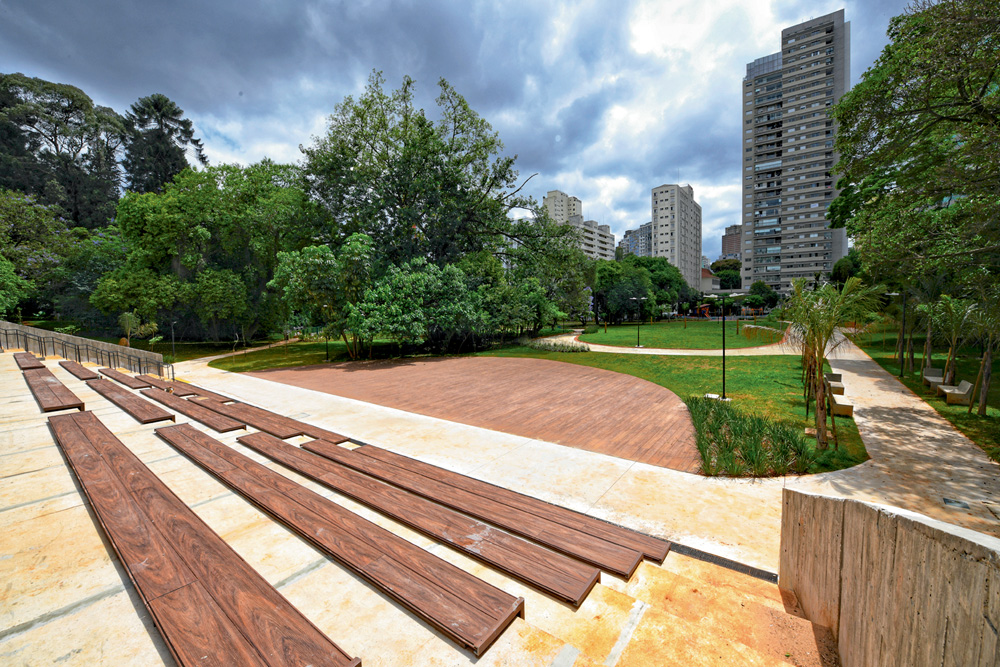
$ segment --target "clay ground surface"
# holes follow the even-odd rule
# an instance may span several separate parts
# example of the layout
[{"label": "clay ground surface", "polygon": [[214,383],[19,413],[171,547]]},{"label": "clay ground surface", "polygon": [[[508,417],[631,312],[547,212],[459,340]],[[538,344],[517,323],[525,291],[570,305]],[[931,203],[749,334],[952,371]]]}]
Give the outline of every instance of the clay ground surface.
[{"label": "clay ground surface", "polygon": [[350,362],[248,373],[260,378],[446,420],[537,439],[685,472],[697,472],[701,463],[695,444],[695,432],[687,407],[676,394],[649,381],[609,371],[547,360],[481,357],[456,357],[421,360]]}]

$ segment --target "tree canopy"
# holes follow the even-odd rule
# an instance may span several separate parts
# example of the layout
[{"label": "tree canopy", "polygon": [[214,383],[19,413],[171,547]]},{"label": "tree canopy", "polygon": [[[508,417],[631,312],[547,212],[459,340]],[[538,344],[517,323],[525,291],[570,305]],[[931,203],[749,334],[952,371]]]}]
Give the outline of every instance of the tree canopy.
[{"label": "tree canopy", "polygon": [[837,166],[844,191],[831,206],[832,223],[849,229],[866,267],[923,273],[962,267],[970,280],[996,276],[1000,247],[1000,158],[996,150],[1000,134],[1000,5],[991,0],[918,0],[902,15],[891,19],[888,35],[891,40],[873,66],[833,110],[839,124],[836,145],[842,156]]},{"label": "tree canopy", "polygon": [[126,116],[128,132],[123,165],[128,178],[130,190],[141,193],[158,192],[178,174],[189,166],[185,151],[190,147],[193,151],[197,162],[203,166],[208,164],[201,141],[195,138],[192,120],[183,117],[183,110],[165,95],[157,93],[143,98],[132,104]]}]

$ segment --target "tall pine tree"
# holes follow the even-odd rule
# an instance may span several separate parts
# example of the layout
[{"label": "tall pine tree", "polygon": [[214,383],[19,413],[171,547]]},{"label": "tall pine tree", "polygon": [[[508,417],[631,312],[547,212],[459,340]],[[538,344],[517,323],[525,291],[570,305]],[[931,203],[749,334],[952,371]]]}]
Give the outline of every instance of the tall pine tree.
[{"label": "tall pine tree", "polygon": [[123,165],[129,181],[129,189],[139,193],[158,192],[179,173],[189,166],[186,155],[187,147],[193,148],[198,163],[208,165],[201,141],[195,138],[191,120],[183,117],[183,110],[165,95],[157,93],[140,99],[131,105],[130,110],[126,115],[130,128]]}]

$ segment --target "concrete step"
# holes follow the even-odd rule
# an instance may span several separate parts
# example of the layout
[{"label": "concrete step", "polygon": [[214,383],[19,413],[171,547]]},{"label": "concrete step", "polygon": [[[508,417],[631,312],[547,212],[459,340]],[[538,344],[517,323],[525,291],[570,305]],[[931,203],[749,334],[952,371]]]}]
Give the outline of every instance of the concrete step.
[{"label": "concrete step", "polygon": [[819,667],[836,663],[836,648],[830,631],[786,610],[778,601],[783,599],[776,586],[730,570],[709,564],[709,568],[686,568],[689,574],[696,575],[701,571],[710,575],[705,578],[693,578],[644,562],[628,582],[608,580],[606,584],[665,613],[695,624],[702,633],[742,644],[773,661],[785,662],[803,667]]}]

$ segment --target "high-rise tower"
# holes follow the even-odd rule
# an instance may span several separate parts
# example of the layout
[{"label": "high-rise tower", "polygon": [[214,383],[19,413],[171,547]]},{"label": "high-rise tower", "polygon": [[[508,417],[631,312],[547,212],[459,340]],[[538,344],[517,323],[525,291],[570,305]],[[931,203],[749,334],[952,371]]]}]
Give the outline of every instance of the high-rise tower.
[{"label": "high-rise tower", "polygon": [[652,189],[651,196],[652,211],[651,230],[651,256],[656,257],[665,257],[680,270],[681,275],[692,289],[700,290],[701,278],[700,260],[702,253],[702,208],[694,199],[693,188],[689,185],[666,184]]},{"label": "high-rise tower", "polygon": [[830,115],[831,108],[849,88],[850,50],[850,24],[844,21],[844,10],[839,11],[781,30],[781,51],[748,63],[743,88],[743,140],[742,278],[744,290],[759,279],[780,292],[787,292],[793,279],[829,273],[834,263],[848,252],[844,229],[830,230],[825,215],[826,209],[837,193],[832,168],[839,158],[833,148],[836,126]]}]

